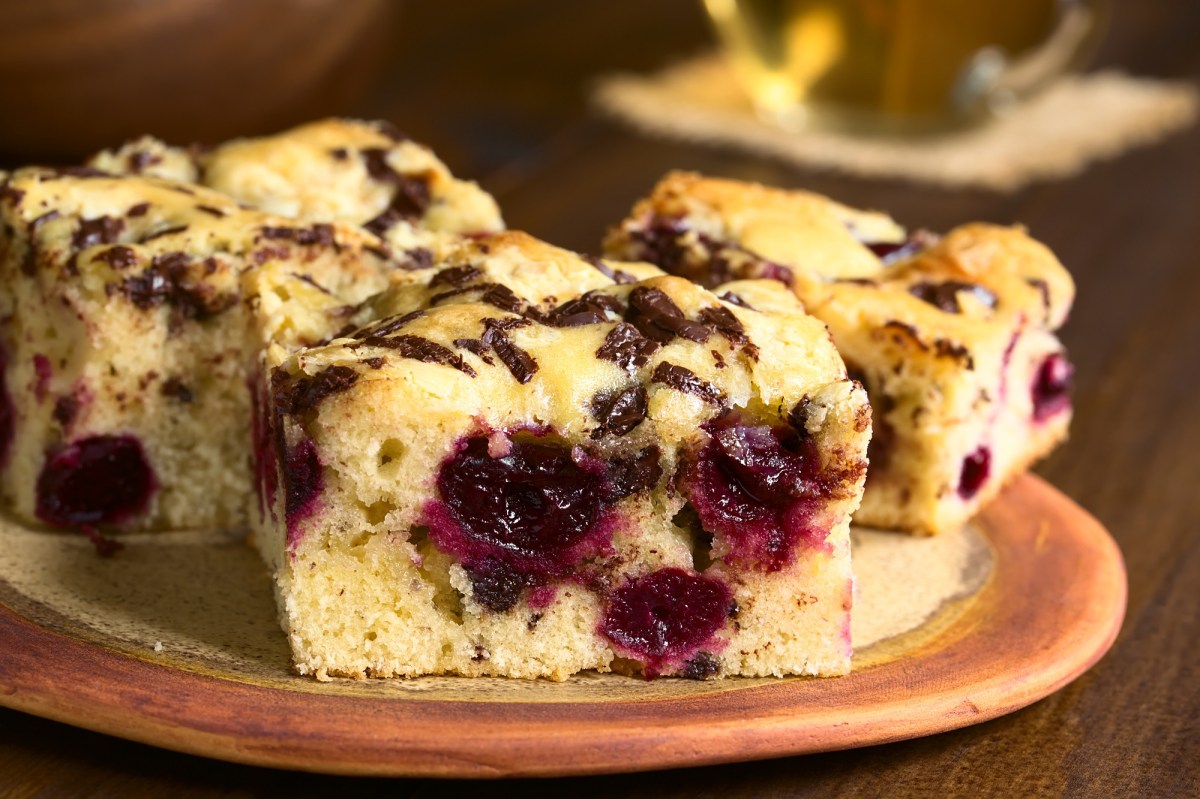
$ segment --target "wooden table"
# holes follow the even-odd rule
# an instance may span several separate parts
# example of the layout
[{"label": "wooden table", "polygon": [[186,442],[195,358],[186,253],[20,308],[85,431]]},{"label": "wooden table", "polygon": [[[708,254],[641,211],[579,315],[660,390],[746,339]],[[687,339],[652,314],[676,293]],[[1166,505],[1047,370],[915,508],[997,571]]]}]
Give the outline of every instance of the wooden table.
[{"label": "wooden table", "polygon": [[[1076,417],[1071,441],[1037,469],[1111,529],[1127,560],[1131,590],[1126,624],[1111,654],[1075,684],[1019,713],[957,732],[864,750],[745,764],[633,775],[499,785],[396,780],[354,781],[213,762],[115,739],[0,709],[0,796],[310,796],[356,791],[357,795],[420,796],[487,793],[512,787],[526,796],[956,796],[1195,796],[1200,789],[1200,669],[1193,649],[1200,636],[1200,414],[1195,413],[1200,392],[1200,127],[1094,167],[1078,178],[1030,187],[1010,195],[963,192],[813,173],[747,155],[642,138],[594,116],[587,108],[588,82],[608,70],[649,70],[708,47],[709,35],[696,2],[592,3],[511,0],[505,3],[407,3],[387,76],[359,113],[390,118],[433,147],[462,175],[476,176],[499,198],[509,224],[568,247],[595,252],[602,231],[668,168],[679,167],[810,188],[853,204],[890,209],[905,225],[942,229],[973,219],[1023,223],[1058,253],[1078,281],[1079,300],[1064,336],[1077,367]],[[1155,77],[1200,78],[1200,3],[1178,2],[1122,3],[1097,63]]]}]

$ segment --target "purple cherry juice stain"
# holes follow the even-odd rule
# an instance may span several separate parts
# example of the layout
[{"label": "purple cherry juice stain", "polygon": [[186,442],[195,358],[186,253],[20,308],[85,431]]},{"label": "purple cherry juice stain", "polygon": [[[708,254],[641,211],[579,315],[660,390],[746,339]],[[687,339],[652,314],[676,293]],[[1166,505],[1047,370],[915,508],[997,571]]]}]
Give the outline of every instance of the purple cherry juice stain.
[{"label": "purple cherry juice stain", "polygon": [[147,510],[158,483],[139,441],[131,436],[95,436],[74,442],[48,456],[37,481],[36,516],[54,526],[75,527],[84,525],[119,524],[142,514]]},{"label": "purple cherry juice stain", "polygon": [[10,396],[7,389],[7,355],[5,350],[0,346],[0,470],[5,467],[14,434],[14,416]]},{"label": "purple cherry juice stain", "polygon": [[689,497],[705,529],[721,537],[728,548],[725,560],[770,571],[778,571],[790,563],[798,545],[823,548],[830,529],[821,511],[833,491],[829,480],[822,474],[815,442],[791,428],[734,424],[711,427],[711,440],[700,452],[690,475]]},{"label": "purple cherry juice stain", "polygon": [[39,403],[44,401],[47,395],[49,383],[53,374],[53,369],[50,361],[44,354],[35,354],[33,357],[33,364],[35,375],[33,390],[36,399]]},{"label": "purple cherry juice stain", "polygon": [[554,443],[512,441],[508,447],[489,449],[490,435],[482,434],[460,441],[455,453],[442,464],[436,479],[440,499],[429,502],[424,510],[424,523],[429,527],[431,540],[443,551],[458,557],[468,572],[488,578],[477,582],[477,599],[484,595],[497,601],[486,605],[494,610],[506,610],[516,603],[517,595],[494,591],[495,575],[505,573],[507,585],[535,588],[554,579],[570,576],[574,568],[586,558],[609,552],[614,520],[610,510],[612,500],[603,464],[575,449]]},{"label": "purple cherry juice stain", "polygon": [[619,654],[641,661],[646,678],[655,678],[666,668],[685,664],[702,649],[715,649],[721,642],[714,637],[727,623],[733,600],[732,590],[722,581],[676,568],[666,568],[625,583],[612,594],[597,631],[612,643]]},{"label": "purple cherry juice stain", "polygon": [[293,550],[299,540],[298,524],[312,515],[317,508],[319,499],[324,487],[324,476],[316,444],[311,438],[304,437],[288,450],[283,462],[283,480],[285,488],[285,514],[288,548]]},{"label": "purple cherry juice stain", "polygon": [[959,496],[965,500],[969,500],[977,494],[990,475],[991,452],[986,446],[981,446],[963,459],[958,490]]},{"label": "purple cherry juice stain", "polygon": [[1073,381],[1073,365],[1061,354],[1055,353],[1047,357],[1038,368],[1032,389],[1033,417],[1035,421],[1042,422],[1070,407],[1070,393]]}]

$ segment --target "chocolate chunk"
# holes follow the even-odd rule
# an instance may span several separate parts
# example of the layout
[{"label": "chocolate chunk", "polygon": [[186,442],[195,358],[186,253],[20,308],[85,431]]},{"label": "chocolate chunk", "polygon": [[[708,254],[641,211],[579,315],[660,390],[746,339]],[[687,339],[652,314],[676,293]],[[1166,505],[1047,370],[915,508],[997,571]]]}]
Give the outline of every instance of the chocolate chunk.
[{"label": "chocolate chunk", "polygon": [[161,390],[163,396],[175,399],[182,403],[191,403],[194,398],[193,392],[177,377],[169,377],[162,385]]},{"label": "chocolate chunk", "polygon": [[706,680],[719,675],[721,667],[719,660],[712,654],[706,651],[701,651],[688,660],[680,670],[678,676],[685,679],[700,680]]},{"label": "chocolate chunk", "polygon": [[125,214],[129,217],[139,217],[145,215],[148,211],[150,207],[150,203],[146,202],[142,202],[131,206]]},{"label": "chocolate chunk", "polygon": [[803,396],[789,412],[787,416],[787,420],[789,424],[801,437],[806,438],[810,436],[807,426],[811,411],[811,399],[807,396]]},{"label": "chocolate chunk", "polygon": [[196,206],[197,210],[215,217],[218,218],[223,218],[226,216],[225,212],[220,209],[210,206],[201,204]]},{"label": "chocolate chunk", "polygon": [[663,344],[667,343],[677,336],[699,343],[706,342],[711,332],[704,325],[687,320],[680,309],[667,294],[658,289],[642,286],[634,289],[629,298],[630,304],[626,319],[636,326],[640,332],[648,338]]},{"label": "chocolate chunk", "polygon": [[608,313],[621,314],[624,309],[617,298],[604,294],[589,292],[579,297],[568,301],[552,310],[546,315],[545,322],[550,325],[558,327],[572,327],[605,322],[609,321]]},{"label": "chocolate chunk", "polygon": [[476,602],[489,610],[500,613],[509,611],[515,606],[523,590],[534,582],[531,576],[517,571],[504,561],[493,558],[489,558],[479,563],[465,567],[472,582],[472,594]]},{"label": "chocolate chunk", "polygon": [[731,345],[742,348],[743,352],[752,360],[757,360],[759,353],[758,347],[751,342],[742,324],[733,313],[723,306],[715,306],[701,310],[699,316],[699,321],[713,329],[729,341]]},{"label": "chocolate chunk", "polygon": [[481,338],[496,354],[517,381],[522,384],[528,383],[539,368],[536,360],[525,351],[511,341],[505,331],[514,325],[506,325],[502,320],[484,319],[485,331]]},{"label": "chocolate chunk", "polygon": [[618,437],[628,434],[646,418],[648,411],[648,402],[646,390],[640,383],[618,391],[597,393],[592,399],[589,410],[599,423],[592,433],[590,438],[599,439],[609,434]]},{"label": "chocolate chunk", "polygon": [[160,155],[144,150],[136,150],[127,156],[127,162],[130,169],[134,174],[139,174],[143,172],[146,167],[161,163],[162,159]]},{"label": "chocolate chunk", "polygon": [[102,216],[97,218],[81,220],[80,226],[72,238],[72,245],[77,250],[100,244],[111,244],[115,242],[124,228],[124,219]]},{"label": "chocolate chunk", "polygon": [[382,320],[374,326],[365,328],[355,333],[353,337],[373,346],[381,346],[372,340],[387,336],[395,332],[412,321],[425,315],[425,310],[415,310],[402,315],[393,317]]},{"label": "chocolate chunk", "polygon": [[95,256],[95,260],[107,263],[115,270],[121,270],[129,268],[137,264],[138,260],[136,252],[130,247],[122,245],[117,245]]},{"label": "chocolate chunk", "polygon": [[978,284],[952,280],[940,282],[919,282],[909,287],[909,292],[916,297],[934,306],[947,313],[962,313],[958,297],[959,292],[970,292],[986,307],[993,310],[996,306],[997,298],[990,290]]},{"label": "chocolate chunk", "polygon": [[379,182],[396,184],[397,190],[387,209],[364,226],[372,232],[380,235],[402,219],[413,219],[423,216],[431,201],[431,195],[428,175],[409,175],[398,173],[387,161],[388,150],[381,148],[363,149],[362,154],[368,174],[373,179]]},{"label": "chocolate chunk", "polygon": [[346,391],[358,381],[358,374],[353,368],[345,366],[329,366],[312,376],[295,377],[277,368],[272,374],[272,386],[276,406],[280,412],[288,414],[302,413],[315,407],[329,396]]},{"label": "chocolate chunk", "polygon": [[646,364],[661,345],[643,336],[633,325],[624,322],[619,324],[609,332],[600,348],[596,351],[596,357],[613,362],[631,374]]},{"label": "chocolate chunk", "polygon": [[[176,312],[175,323],[181,319],[205,319],[222,312],[236,304],[237,296],[232,293],[220,293],[193,273],[195,266],[184,252],[171,252],[156,257],[151,261],[151,266],[139,275],[132,276],[116,286],[110,286],[110,292],[116,290],[125,294],[136,306],[145,310],[161,303],[169,304]],[[200,266],[211,273],[211,267]]]},{"label": "chocolate chunk", "polygon": [[349,153],[347,149],[343,147],[337,147],[339,148],[334,148],[329,151],[331,157],[339,161],[343,161],[348,159]]},{"label": "chocolate chunk", "polygon": [[726,398],[724,393],[712,385],[701,379],[693,372],[687,368],[666,362],[660,362],[652,375],[652,382],[664,384],[670,388],[683,393],[691,394],[698,397],[707,403],[718,406],[724,405]]},{"label": "chocolate chunk", "polygon": [[397,267],[405,270],[412,271],[429,268],[433,264],[434,258],[433,252],[427,248],[417,247],[405,251],[396,263]]},{"label": "chocolate chunk", "polygon": [[448,268],[440,271],[430,280],[429,285],[432,288],[444,285],[459,288],[464,286],[482,275],[482,270],[474,266],[467,265]]},{"label": "chocolate chunk", "polygon": [[731,304],[750,310],[754,310],[752,306],[741,296],[731,291],[727,291],[719,296],[720,299]]},{"label": "chocolate chunk", "polygon": [[1051,306],[1051,297],[1049,285],[1044,279],[1036,278],[1027,278],[1026,283],[1040,292],[1043,308],[1046,316],[1048,319]]},{"label": "chocolate chunk", "polygon": [[476,373],[472,367],[464,361],[460,355],[445,347],[428,339],[413,335],[402,335],[389,338],[379,338],[373,337],[366,339],[364,343],[374,346],[393,350],[401,357],[427,363],[439,364],[451,367],[471,377],[475,377]]},{"label": "chocolate chunk", "polygon": [[386,363],[386,358],[376,356],[364,359],[361,362],[373,369],[381,369]]},{"label": "chocolate chunk", "polygon": [[460,338],[453,341],[455,347],[469,351],[476,355],[482,360],[489,365],[495,364],[489,353],[488,347],[481,339]]},{"label": "chocolate chunk", "polygon": [[654,489],[662,478],[661,452],[658,446],[652,445],[634,454],[612,458],[609,462],[608,475],[610,486],[610,498],[614,501],[642,492]]},{"label": "chocolate chunk", "polygon": [[53,419],[65,430],[70,427],[77,415],[82,403],[73,393],[59,398],[55,404],[52,414]]},{"label": "chocolate chunk", "polygon": [[637,282],[635,277],[623,271],[613,269],[600,259],[592,256],[586,256],[584,260],[617,284],[627,284]]},{"label": "chocolate chunk", "polygon": [[911,234],[904,242],[862,242],[871,252],[881,259],[884,264],[890,264],[902,260],[908,259],[938,242],[940,237],[935,233],[923,229],[919,229]]},{"label": "chocolate chunk", "polygon": [[516,314],[522,314],[527,310],[523,301],[518,297],[506,285],[495,283],[479,283],[479,284],[464,286],[439,293],[430,297],[429,304],[434,305],[444,300],[469,292],[480,291],[480,301],[491,305],[501,310]]},{"label": "chocolate chunk", "polygon": [[384,148],[365,148],[361,152],[368,175],[373,179],[380,182],[391,182],[399,176],[387,161],[388,150]]},{"label": "chocolate chunk", "polygon": [[138,243],[145,243],[158,238],[182,232],[188,229],[188,225],[179,225],[160,229],[160,230],[143,235]]},{"label": "chocolate chunk", "polygon": [[334,296],[332,292],[326,288],[317,281],[309,274],[300,274],[295,276],[300,280],[310,285],[326,295]]},{"label": "chocolate chunk", "polygon": [[262,236],[267,239],[278,240],[290,240],[302,245],[322,244],[327,245],[334,241],[334,230],[332,225],[319,223],[307,228],[296,228],[280,226],[266,226],[262,228]]}]

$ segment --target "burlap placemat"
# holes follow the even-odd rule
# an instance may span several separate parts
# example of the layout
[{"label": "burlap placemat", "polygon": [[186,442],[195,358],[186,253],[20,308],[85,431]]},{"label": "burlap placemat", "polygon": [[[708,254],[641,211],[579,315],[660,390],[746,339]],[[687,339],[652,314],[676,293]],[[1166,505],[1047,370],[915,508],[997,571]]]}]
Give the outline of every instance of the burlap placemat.
[{"label": "burlap placemat", "polygon": [[782,158],[805,166],[828,168],[868,176],[903,178],[953,187],[978,187],[1009,192],[1037,180],[1067,177],[1081,171],[1086,165],[1156,141],[1195,122],[1200,104],[1200,94],[1192,84],[1135,78],[1112,70],[1063,78],[1037,96],[990,124],[962,132],[917,138],[860,137],[823,131],[789,133],[758,120],[727,64],[717,55],[708,55],[676,65],[652,76],[618,75],[601,80],[593,97],[600,108],[647,132],[695,141],[729,145]]}]

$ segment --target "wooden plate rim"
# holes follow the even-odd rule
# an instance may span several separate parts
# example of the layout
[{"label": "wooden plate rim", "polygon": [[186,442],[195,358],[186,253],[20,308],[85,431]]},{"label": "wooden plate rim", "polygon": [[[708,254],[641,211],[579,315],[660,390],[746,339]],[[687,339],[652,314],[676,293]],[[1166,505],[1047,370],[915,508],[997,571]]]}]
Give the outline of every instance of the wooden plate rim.
[{"label": "wooden plate rim", "polygon": [[380,698],[289,691],[153,663],[41,627],[0,603],[0,705],[108,734],[174,750],[248,764],[340,774],[455,777],[554,776],[624,772],[761,759],[878,744],[936,733],[985,721],[1026,706],[1066,685],[1093,665],[1114,642],[1124,617],[1127,590],[1124,563],[1116,543],[1092,516],[1039,478],[1027,475],[1014,482],[983,514],[981,524],[995,552],[995,572],[968,612],[941,634],[901,659],[861,669],[847,677],[829,680],[791,679],[727,691],[642,700],[549,702],[428,700],[413,696]]}]

